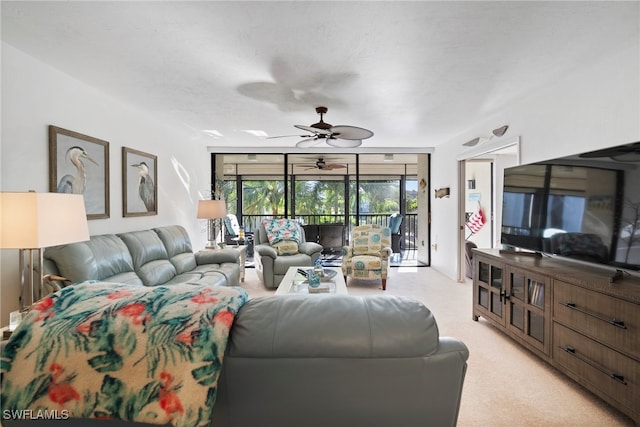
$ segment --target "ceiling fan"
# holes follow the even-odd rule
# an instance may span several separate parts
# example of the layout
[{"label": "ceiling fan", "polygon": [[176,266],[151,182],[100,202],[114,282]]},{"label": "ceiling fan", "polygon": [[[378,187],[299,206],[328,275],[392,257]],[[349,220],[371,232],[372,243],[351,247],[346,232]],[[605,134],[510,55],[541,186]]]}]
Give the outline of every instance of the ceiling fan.
[{"label": "ceiling fan", "polygon": [[276,138],[294,136],[298,136],[306,139],[297,142],[296,147],[301,148],[310,148],[324,141],[331,146],[341,148],[351,148],[360,146],[363,140],[373,136],[373,132],[367,129],[353,126],[342,125],[334,126],[323,121],[323,116],[328,111],[327,107],[320,106],[315,109],[320,116],[320,121],[309,126],[301,125],[293,125],[297,128],[310,133],[306,135],[292,135],[269,137],[270,138]]},{"label": "ceiling fan", "polygon": [[323,157],[319,157],[313,166],[306,168],[306,170],[314,169],[325,170],[342,169],[347,167],[346,165],[331,163],[327,164]]}]

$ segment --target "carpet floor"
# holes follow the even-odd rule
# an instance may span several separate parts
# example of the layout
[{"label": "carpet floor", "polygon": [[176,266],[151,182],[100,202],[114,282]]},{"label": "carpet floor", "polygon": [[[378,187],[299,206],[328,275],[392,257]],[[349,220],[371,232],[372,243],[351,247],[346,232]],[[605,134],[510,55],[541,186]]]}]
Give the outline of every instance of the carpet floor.
[{"label": "carpet floor", "polygon": [[[552,367],[543,362],[526,349],[507,337],[483,319],[476,322],[472,320],[472,282],[458,283],[428,267],[391,267],[386,291],[382,291],[379,282],[350,279],[348,283],[349,293],[355,295],[368,295],[381,294],[411,297],[423,302],[433,313],[438,324],[440,335],[456,337],[466,344],[470,352],[458,423],[458,427],[529,426],[594,426],[635,426],[633,421]],[[253,269],[246,269],[246,280],[242,285],[252,297],[272,295],[275,291],[264,288]]]}]

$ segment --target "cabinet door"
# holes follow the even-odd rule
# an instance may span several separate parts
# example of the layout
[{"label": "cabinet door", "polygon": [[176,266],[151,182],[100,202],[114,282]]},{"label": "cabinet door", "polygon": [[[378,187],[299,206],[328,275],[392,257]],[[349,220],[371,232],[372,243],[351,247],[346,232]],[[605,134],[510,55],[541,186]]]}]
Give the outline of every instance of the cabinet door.
[{"label": "cabinet door", "polygon": [[549,285],[550,281],[548,277],[508,266],[506,285],[507,295],[505,299],[506,323],[508,329],[533,347],[548,355],[550,354],[551,298]]},{"label": "cabinet door", "polygon": [[474,317],[475,321],[479,315],[492,320],[503,326],[505,325],[504,305],[503,298],[505,294],[504,287],[504,264],[492,261],[490,258],[476,256],[474,262]]}]

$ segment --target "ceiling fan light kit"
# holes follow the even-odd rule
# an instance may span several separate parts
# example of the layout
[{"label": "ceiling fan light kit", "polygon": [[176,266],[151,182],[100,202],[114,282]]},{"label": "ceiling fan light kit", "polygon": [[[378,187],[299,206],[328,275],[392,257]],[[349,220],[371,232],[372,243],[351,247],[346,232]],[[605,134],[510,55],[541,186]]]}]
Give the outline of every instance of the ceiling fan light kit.
[{"label": "ceiling fan light kit", "polygon": [[[372,137],[375,134],[370,130],[354,126],[342,125],[334,126],[328,123],[324,122],[323,117],[328,111],[327,107],[320,106],[315,109],[320,116],[320,121],[309,126],[303,125],[293,125],[297,128],[305,131],[311,133],[311,135],[292,135],[306,138],[296,144],[296,148],[310,148],[324,141],[329,145],[338,148],[354,148],[362,145],[362,140]],[[278,136],[270,138],[280,138]]]}]

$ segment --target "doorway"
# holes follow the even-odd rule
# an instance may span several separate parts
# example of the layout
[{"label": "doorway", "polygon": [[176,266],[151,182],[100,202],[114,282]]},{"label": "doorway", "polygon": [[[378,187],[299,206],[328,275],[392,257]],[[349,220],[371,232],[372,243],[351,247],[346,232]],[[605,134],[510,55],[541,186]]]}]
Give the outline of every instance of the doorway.
[{"label": "doorway", "polygon": [[[503,172],[505,168],[520,165],[520,140],[518,136],[504,141],[491,142],[473,148],[458,156],[458,178],[459,182],[458,203],[458,227],[459,233],[458,237],[457,276],[459,282],[465,282],[465,242],[469,238],[481,248],[487,248],[500,247],[500,233],[503,179]],[[475,233],[471,233],[467,223],[469,216],[476,212],[478,206],[482,209],[485,219],[484,225]],[[468,188],[472,185],[467,181],[472,180],[474,173],[478,173],[483,182],[479,183],[477,179],[475,185],[478,191]],[[486,169],[490,170],[488,179]],[[481,190],[478,186],[482,186]]]},{"label": "doorway", "polygon": [[464,183],[465,195],[465,241],[473,242],[477,247],[484,248],[489,248],[494,247],[493,237],[494,223],[494,184],[493,175],[494,163],[492,159],[470,159],[465,161],[465,179]]}]

